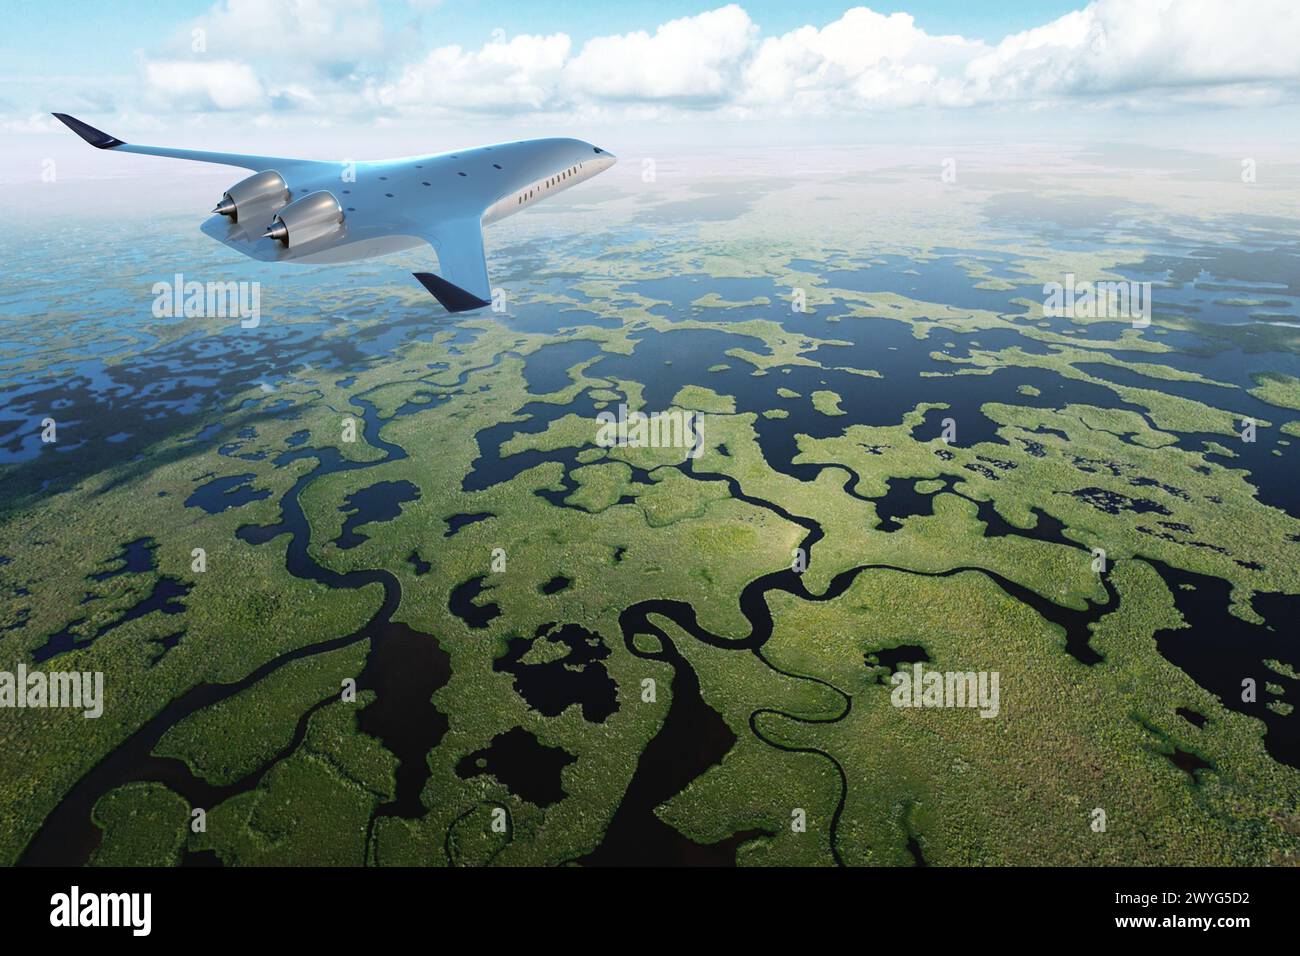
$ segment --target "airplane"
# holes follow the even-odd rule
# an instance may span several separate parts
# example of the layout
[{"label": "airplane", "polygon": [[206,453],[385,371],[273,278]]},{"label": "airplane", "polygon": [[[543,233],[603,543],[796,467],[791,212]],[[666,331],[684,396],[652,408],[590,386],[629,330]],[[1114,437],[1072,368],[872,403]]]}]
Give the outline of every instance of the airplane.
[{"label": "airplane", "polygon": [[422,272],[413,274],[445,309],[456,314],[492,304],[481,227],[531,207],[539,201],[594,177],[617,162],[614,154],[579,139],[555,138],[520,141],[403,159],[346,163],[135,145],[122,141],[64,113],[52,114],[95,148],[242,167],[254,174],[229,187],[200,229],[207,235],[252,258],[263,261],[313,264],[346,262],[379,256],[427,243],[435,249],[440,274]]}]

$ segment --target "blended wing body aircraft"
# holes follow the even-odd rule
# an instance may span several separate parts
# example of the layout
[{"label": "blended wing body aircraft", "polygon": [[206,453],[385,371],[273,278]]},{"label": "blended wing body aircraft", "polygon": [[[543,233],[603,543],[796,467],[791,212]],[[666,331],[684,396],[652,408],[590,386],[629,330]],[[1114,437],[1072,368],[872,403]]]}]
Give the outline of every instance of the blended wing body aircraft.
[{"label": "blended wing body aircraft", "polygon": [[428,242],[436,251],[441,275],[415,272],[415,276],[448,311],[459,312],[490,305],[491,295],[481,227],[524,209],[549,196],[595,176],[615,163],[616,156],[578,139],[557,138],[521,141],[398,160],[344,163],[145,146],[125,143],[68,115],[55,112],[55,117],[96,148],[228,165],[251,170],[254,174],[230,187],[201,228],[204,233],[252,258],[273,262],[336,263],[379,256]]}]

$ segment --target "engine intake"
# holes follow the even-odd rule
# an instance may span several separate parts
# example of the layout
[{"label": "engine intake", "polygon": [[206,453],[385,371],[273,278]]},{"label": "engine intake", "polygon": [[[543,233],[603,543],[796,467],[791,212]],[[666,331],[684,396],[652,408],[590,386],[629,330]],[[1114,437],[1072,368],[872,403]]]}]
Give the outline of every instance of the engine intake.
[{"label": "engine intake", "polygon": [[229,217],[232,222],[239,222],[241,208],[246,211],[256,207],[266,212],[271,212],[286,204],[289,200],[290,191],[285,181],[277,171],[267,170],[256,174],[241,181],[229,188],[212,212]]},{"label": "engine intake", "polygon": [[264,237],[273,239],[282,243],[287,247],[298,246],[332,234],[340,229],[344,218],[342,207],[332,193],[323,190],[309,194],[281,208],[274,218]]}]

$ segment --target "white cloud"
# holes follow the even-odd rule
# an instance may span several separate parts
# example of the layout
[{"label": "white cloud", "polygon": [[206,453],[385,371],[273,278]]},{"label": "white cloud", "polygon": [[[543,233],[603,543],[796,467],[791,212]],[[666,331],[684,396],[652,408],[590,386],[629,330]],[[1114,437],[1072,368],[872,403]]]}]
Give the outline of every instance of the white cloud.
[{"label": "white cloud", "polygon": [[196,19],[184,32],[183,41],[192,45],[193,29],[203,30],[207,54],[222,57],[242,57],[264,65],[269,61],[300,66],[306,64],[336,72],[384,52],[387,47],[383,19],[374,0],[221,0],[206,14]]},{"label": "white cloud", "polygon": [[547,36],[517,36],[505,42],[491,42],[476,51],[467,51],[458,46],[434,48],[422,62],[406,67],[396,82],[379,87],[375,96],[380,105],[401,108],[513,112],[525,109],[541,110],[558,106],[558,82],[570,49],[570,38],[563,33]]},{"label": "white cloud", "polygon": [[8,117],[0,120],[0,131],[13,134],[25,134],[57,132],[61,126],[49,113],[35,113],[30,115]]},{"label": "white cloud", "polygon": [[932,36],[916,26],[912,16],[902,13],[885,16],[864,8],[854,8],[820,30],[810,25],[764,41],[747,71],[743,99],[751,104],[797,112],[868,108],[897,108],[923,104],[960,105],[963,100],[961,73],[967,63],[987,48],[983,43],[956,36]]},{"label": "white cloud", "polygon": [[253,68],[249,64],[226,60],[212,61],[171,61],[153,62],[146,65],[147,82],[154,97],[170,106],[198,109],[235,110],[260,108],[265,102],[264,90]]},{"label": "white cloud", "polygon": [[144,63],[145,78],[153,102],[183,109],[232,109],[350,113],[358,107],[365,74],[385,68],[386,56],[393,48],[375,0],[219,0],[209,11],[178,30],[166,53]]},{"label": "white cloud", "polygon": [[495,36],[482,46],[444,45],[403,57],[415,34],[387,28],[376,0],[222,0],[177,35],[188,44],[191,29],[205,30],[206,53],[177,52],[145,65],[145,79],[155,102],[164,106],[297,113],[323,120],[401,121],[406,117],[447,113],[557,116],[631,120],[703,113],[720,117],[838,116],[868,111],[1012,104],[1020,108],[1049,109],[1065,103],[1129,109],[1168,109],[1295,102],[1300,88],[1300,4],[1290,0],[1255,0],[1248,9],[1227,0],[1103,0],[997,43],[928,33],[907,13],[882,14],[857,6],[832,21],[766,37],[742,6],[735,3],[642,30],[592,38],[577,50],[567,34]]},{"label": "white cloud", "polygon": [[1286,0],[1259,0],[1247,11],[1227,0],[1099,0],[1042,26],[1009,36],[993,47],[977,40],[926,34],[908,14],[883,15],[858,7],[821,29],[806,27],[764,41],[747,71],[742,101],[786,112],[825,112],[929,106],[946,107],[1004,103],[1042,105],[1067,98],[1086,97],[1135,105],[1134,92],[1179,102],[1231,103],[1237,94],[1254,103],[1268,98],[1259,88],[1236,90],[1240,83],[1293,84],[1300,80],[1300,59],[1293,41],[1300,33],[1300,6]]},{"label": "white cloud", "polygon": [[1300,79],[1300,57],[1295,48],[1300,32],[1300,7],[1288,0],[1258,0],[1250,6],[1219,0],[1102,0],[1036,29],[1005,38],[997,48],[971,65],[969,73],[982,98],[997,100],[1030,96],[1119,94],[1170,87],[1203,88],[1210,99],[1217,87],[1245,82],[1278,81],[1293,83]]},{"label": "white cloud", "polygon": [[566,88],[574,95],[609,101],[670,100],[688,104],[722,103],[735,95],[746,61],[751,57],[759,31],[746,12],[735,3],[722,8],[664,23],[651,35],[643,31],[595,38],[587,42],[565,69]]}]

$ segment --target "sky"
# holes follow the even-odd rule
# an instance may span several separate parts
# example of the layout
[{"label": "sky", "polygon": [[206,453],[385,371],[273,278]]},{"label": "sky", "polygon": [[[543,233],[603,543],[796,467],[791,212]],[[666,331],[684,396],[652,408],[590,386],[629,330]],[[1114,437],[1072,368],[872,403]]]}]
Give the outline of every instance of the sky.
[{"label": "sky", "polygon": [[408,148],[422,139],[449,146],[528,135],[572,134],[591,139],[731,140],[749,142],[826,141],[945,136],[1032,137],[1148,136],[1168,141],[1198,135],[1208,141],[1296,136],[1300,82],[1300,4],[1292,0],[1004,0],[910,0],[868,7],[830,0],[722,3],[708,0],[583,0],[151,0],[35,2],[0,1],[0,131],[12,142],[64,133],[48,118],[51,111],[69,112],[126,140],[204,147],[291,137],[318,152],[333,140],[346,140],[345,156],[364,146]]}]

